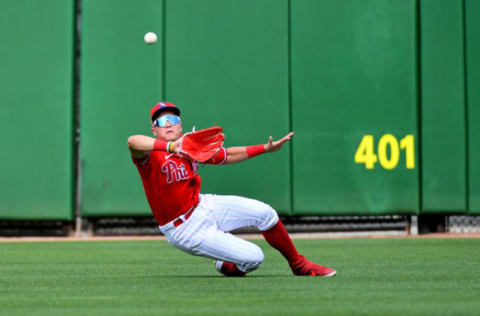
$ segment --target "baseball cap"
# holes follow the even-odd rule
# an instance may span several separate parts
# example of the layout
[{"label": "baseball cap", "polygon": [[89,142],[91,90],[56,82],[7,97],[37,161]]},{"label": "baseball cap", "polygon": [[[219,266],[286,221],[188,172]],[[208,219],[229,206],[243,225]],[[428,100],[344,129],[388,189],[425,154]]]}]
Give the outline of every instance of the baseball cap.
[{"label": "baseball cap", "polygon": [[152,122],[162,113],[166,111],[170,111],[174,113],[175,115],[180,116],[180,112],[179,108],[175,105],[171,103],[167,102],[159,102],[153,107],[152,108],[150,112]]}]

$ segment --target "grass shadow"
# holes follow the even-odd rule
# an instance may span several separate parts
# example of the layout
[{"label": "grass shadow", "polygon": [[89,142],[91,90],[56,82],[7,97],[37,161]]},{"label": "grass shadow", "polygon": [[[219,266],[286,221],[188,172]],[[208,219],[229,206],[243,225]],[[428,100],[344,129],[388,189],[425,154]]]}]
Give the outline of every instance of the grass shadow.
[{"label": "grass shadow", "polygon": [[[159,275],[141,276],[144,278],[154,279],[173,278],[186,278],[190,279],[195,278],[202,279],[206,278],[215,279],[227,278],[226,276],[220,275],[196,275],[191,274],[187,275]],[[244,278],[284,278],[291,277],[290,275],[248,275]],[[236,277],[231,277],[236,279],[240,279],[242,278]]]}]

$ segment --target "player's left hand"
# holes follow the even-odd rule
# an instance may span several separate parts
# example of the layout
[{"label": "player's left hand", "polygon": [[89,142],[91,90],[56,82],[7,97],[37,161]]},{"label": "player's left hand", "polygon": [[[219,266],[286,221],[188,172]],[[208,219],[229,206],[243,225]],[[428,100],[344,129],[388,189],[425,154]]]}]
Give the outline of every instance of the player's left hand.
[{"label": "player's left hand", "polygon": [[265,146],[265,151],[268,152],[275,152],[281,149],[283,145],[286,141],[290,140],[291,138],[294,134],[294,132],[291,132],[281,139],[277,141],[273,141],[273,140],[272,136],[269,136],[269,140],[267,144]]},{"label": "player's left hand", "polygon": [[181,154],[193,161],[197,161],[201,163],[208,161],[218,152],[223,145],[225,137],[220,126],[213,126],[213,127],[191,132],[183,135],[180,144],[180,149],[176,148],[177,143],[174,143],[174,151],[177,150]]}]

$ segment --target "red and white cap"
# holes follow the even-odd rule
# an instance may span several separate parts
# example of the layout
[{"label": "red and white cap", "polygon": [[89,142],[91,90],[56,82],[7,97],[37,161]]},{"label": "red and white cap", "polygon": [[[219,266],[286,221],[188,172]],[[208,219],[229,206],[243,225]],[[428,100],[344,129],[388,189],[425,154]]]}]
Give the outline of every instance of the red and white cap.
[{"label": "red and white cap", "polygon": [[169,111],[174,113],[175,115],[180,116],[180,111],[178,107],[172,103],[166,102],[158,102],[150,111],[151,121],[153,122],[160,114],[166,111]]}]

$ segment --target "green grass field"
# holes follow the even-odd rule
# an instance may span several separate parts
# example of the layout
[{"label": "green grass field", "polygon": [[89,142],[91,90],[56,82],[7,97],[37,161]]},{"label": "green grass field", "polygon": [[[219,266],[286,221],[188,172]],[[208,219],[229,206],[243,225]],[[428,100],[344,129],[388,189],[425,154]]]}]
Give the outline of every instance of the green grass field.
[{"label": "green grass field", "polygon": [[261,268],[244,278],[226,278],[217,273],[211,260],[184,254],[163,241],[60,242],[0,243],[0,315],[220,315],[242,314],[281,315],[467,315],[480,314],[480,239],[326,239],[320,240],[295,240],[296,245],[307,257],[337,269],[338,277],[328,279],[292,276],[284,258],[263,241],[255,241],[265,251],[266,259]]}]

